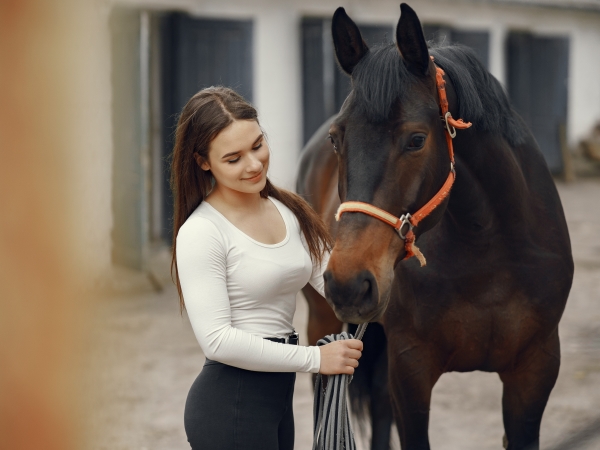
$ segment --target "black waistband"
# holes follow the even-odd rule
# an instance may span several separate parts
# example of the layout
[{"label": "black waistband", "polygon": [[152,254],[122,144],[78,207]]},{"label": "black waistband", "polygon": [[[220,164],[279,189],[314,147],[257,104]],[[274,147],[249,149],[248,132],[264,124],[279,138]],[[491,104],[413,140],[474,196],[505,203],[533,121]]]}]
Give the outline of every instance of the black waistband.
[{"label": "black waistband", "polygon": [[280,343],[288,343],[288,344],[293,345],[298,345],[298,341],[297,336],[295,339],[293,335],[287,339],[288,342],[286,342],[286,339],[287,338],[278,338],[270,337],[264,338],[264,339]]}]

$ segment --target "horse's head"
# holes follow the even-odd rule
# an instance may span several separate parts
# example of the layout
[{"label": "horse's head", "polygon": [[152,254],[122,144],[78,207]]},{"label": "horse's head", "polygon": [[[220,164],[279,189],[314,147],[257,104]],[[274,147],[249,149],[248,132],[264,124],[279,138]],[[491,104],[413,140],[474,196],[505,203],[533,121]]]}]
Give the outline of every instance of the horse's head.
[{"label": "horse's head", "polygon": [[[352,90],[329,131],[339,159],[339,194],[342,202],[356,201],[367,203],[399,217],[407,213],[414,213],[436,195],[449,176],[450,163],[436,87],[436,69],[430,57],[418,17],[408,5],[401,4],[401,16],[396,29],[397,45],[391,44],[369,50],[362,38],[359,29],[341,7],[333,15],[332,30],[337,59],[342,69],[352,77]],[[325,275],[327,299],[341,321],[356,323],[376,320],[381,317],[389,301],[395,266],[406,256],[405,242],[392,226],[361,212],[347,212],[340,217],[336,240]],[[445,208],[445,201],[413,229],[416,238],[439,221]]]}]

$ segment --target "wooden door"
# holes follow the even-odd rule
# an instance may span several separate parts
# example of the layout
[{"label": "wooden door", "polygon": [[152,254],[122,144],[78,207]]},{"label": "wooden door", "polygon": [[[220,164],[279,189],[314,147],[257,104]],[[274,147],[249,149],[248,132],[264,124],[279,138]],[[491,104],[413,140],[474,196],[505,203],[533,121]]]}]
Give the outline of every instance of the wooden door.
[{"label": "wooden door", "polygon": [[461,44],[471,48],[485,67],[489,69],[489,57],[490,37],[489,32],[485,31],[455,29],[448,26],[435,24],[424,24],[423,27],[424,34],[427,41],[434,44],[453,44],[451,43]]},{"label": "wooden door", "polygon": [[[303,143],[307,142],[313,134],[329,117],[338,112],[350,91],[350,78],[337,66],[331,34],[331,20],[322,18],[304,18],[301,24],[302,64],[303,131]],[[381,25],[359,25],[364,40],[370,46],[385,42],[393,42],[393,26]]]},{"label": "wooden door", "polygon": [[561,143],[565,137],[560,134],[565,133],[567,120],[569,41],[567,37],[556,37],[536,36],[526,32],[510,32],[506,45],[508,94],[514,107],[530,128],[541,149],[551,171],[556,174],[563,170]]},{"label": "wooden door", "polygon": [[233,88],[248,100],[252,101],[253,84],[252,41],[252,22],[195,18],[181,13],[174,13],[164,16],[161,22],[162,96],[164,146],[163,151],[164,183],[162,191],[163,223],[163,234],[165,239],[170,242],[172,235],[172,223],[173,201],[169,185],[170,167],[170,157],[174,142],[174,133],[179,113],[190,98],[201,89],[214,85],[221,85]]}]

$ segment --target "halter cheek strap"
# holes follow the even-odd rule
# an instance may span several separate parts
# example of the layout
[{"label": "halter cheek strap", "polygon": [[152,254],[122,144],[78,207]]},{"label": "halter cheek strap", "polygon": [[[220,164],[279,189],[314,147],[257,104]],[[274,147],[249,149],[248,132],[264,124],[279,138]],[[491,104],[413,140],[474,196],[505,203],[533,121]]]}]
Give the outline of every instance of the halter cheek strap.
[{"label": "halter cheek strap", "polygon": [[397,232],[400,238],[404,240],[406,253],[404,260],[416,255],[422,267],[426,265],[426,260],[424,256],[415,244],[415,236],[413,229],[438,206],[443,202],[450,192],[456,177],[454,166],[454,155],[452,139],[456,136],[456,129],[465,129],[470,127],[472,123],[466,123],[461,119],[455,120],[450,113],[445,89],[444,72],[441,68],[436,67],[436,83],[440,108],[445,127],[445,132],[450,161],[450,170],[446,180],[440,189],[426,204],[413,214],[406,213],[398,217],[382,209],[368,203],[355,201],[344,202],[339,207],[335,216],[336,221],[339,221],[343,213],[350,212],[360,212],[376,218],[393,227]]}]

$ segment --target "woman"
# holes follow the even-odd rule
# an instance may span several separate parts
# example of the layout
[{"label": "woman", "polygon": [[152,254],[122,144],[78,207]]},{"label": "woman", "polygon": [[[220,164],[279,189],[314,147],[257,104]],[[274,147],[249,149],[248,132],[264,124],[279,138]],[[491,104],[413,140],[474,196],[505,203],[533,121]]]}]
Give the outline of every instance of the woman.
[{"label": "woman", "polygon": [[292,321],[297,292],[308,282],[323,295],[323,272],[330,247],[331,240],[324,225],[306,202],[296,195],[273,186],[267,178],[270,152],[254,108],[231,89],[212,86],[197,93],[184,107],[177,126],[172,166],[172,187],[175,194],[173,265],[182,308],[186,308],[193,329],[207,360],[200,374],[191,387],[186,403],[184,419],[186,432],[192,449],[244,449],[285,450],[294,448],[292,398],[296,372],[319,372],[323,374],[352,374],[361,355],[362,343],[357,340],[337,341],[321,347],[305,347],[294,345]]}]

